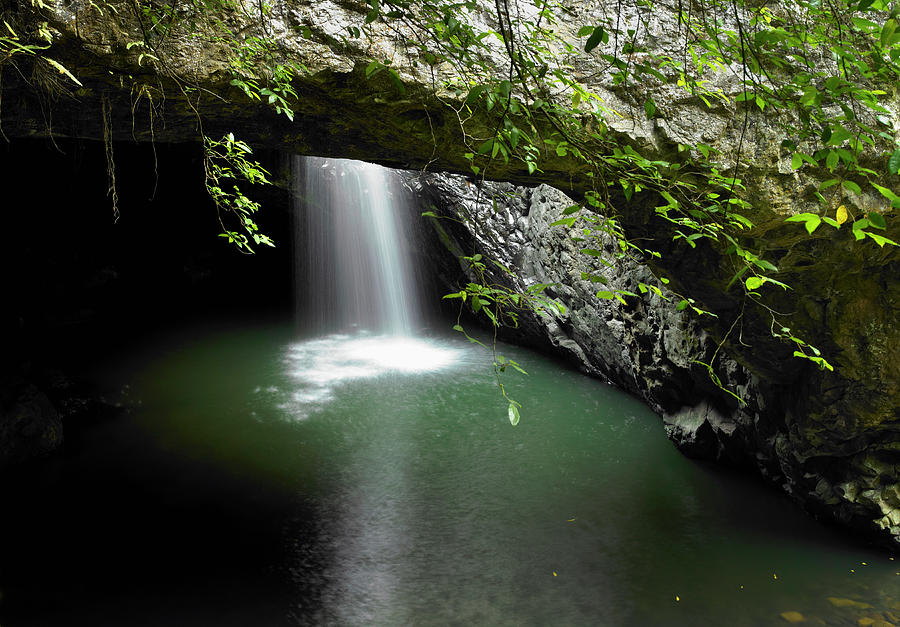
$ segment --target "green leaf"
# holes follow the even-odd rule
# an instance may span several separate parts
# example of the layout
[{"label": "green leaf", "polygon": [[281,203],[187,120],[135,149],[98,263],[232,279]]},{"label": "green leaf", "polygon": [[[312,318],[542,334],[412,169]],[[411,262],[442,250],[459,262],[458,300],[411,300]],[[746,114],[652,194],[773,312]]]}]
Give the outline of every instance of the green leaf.
[{"label": "green leaf", "polygon": [[660,190],[659,193],[668,203],[668,207],[678,207],[679,205],[678,201],[668,192],[664,190]]},{"label": "green leaf", "polygon": [[608,279],[601,275],[595,275],[591,273],[587,272],[582,272],[581,275],[582,280],[587,280],[594,283],[601,283],[605,285],[608,284]]},{"label": "green leaf", "polygon": [[894,175],[900,173],[900,147],[894,151],[888,161],[888,173]]},{"label": "green leaf", "polygon": [[809,234],[812,234],[820,224],[821,220],[820,216],[810,213],[804,213],[788,217],[785,221],[788,222],[803,222]]},{"label": "green leaf", "polygon": [[596,296],[601,299],[610,300],[614,299],[616,295],[610,291],[601,290],[596,293]]},{"label": "green leaf", "polygon": [[869,212],[867,215],[868,222],[872,227],[884,230],[886,229],[886,223],[884,218],[881,214],[873,212]]},{"label": "green leaf", "polygon": [[526,371],[516,362],[512,360],[510,360],[506,363],[518,372],[525,375],[528,375],[527,371]]},{"label": "green leaf", "polygon": [[797,153],[793,153],[791,160],[791,169],[795,170],[799,169],[803,163],[803,158]]},{"label": "green leaf", "polygon": [[380,72],[385,67],[378,61],[373,61],[368,64],[365,70],[365,75],[367,79],[368,79]]},{"label": "green leaf", "polygon": [[587,54],[597,47],[600,43],[604,43],[608,42],[608,35],[603,28],[604,27],[598,25],[594,29],[592,33],[585,44],[584,50]]},{"label": "green leaf", "polygon": [[55,60],[48,57],[44,57],[44,60],[59,71],[60,73],[65,75],[72,81],[83,88],[83,84],[66,68],[61,64]]},{"label": "green leaf", "polygon": [[736,221],[746,228],[753,228],[753,223],[749,219],[744,216],[740,214],[734,213],[729,213],[728,217]]},{"label": "green leaf", "polygon": [[519,129],[514,126],[509,129],[509,139],[511,148],[514,149],[517,147],[519,141],[520,133]]},{"label": "green leaf", "polygon": [[476,85],[470,89],[466,98],[466,103],[470,104],[476,101],[485,90],[485,85]]},{"label": "green leaf", "polygon": [[891,201],[891,206],[894,208],[900,208],[900,197],[891,190],[887,188],[874,183],[870,184],[877,189],[880,193]]},{"label": "green leaf", "polygon": [[514,402],[510,402],[508,406],[508,417],[510,422],[512,426],[516,426],[519,423],[520,417],[519,411]]},{"label": "green leaf", "polygon": [[406,94],[406,88],[398,72],[394,68],[389,68],[389,76],[398,92],[399,92],[401,96]]},{"label": "green leaf", "polygon": [[881,46],[884,48],[888,47],[898,26],[897,21],[893,19],[890,19],[885,22],[881,32],[880,39]]},{"label": "green leaf", "polygon": [[683,299],[677,304],[676,309],[678,311],[682,311],[686,309],[689,305],[689,301],[685,299]]},{"label": "green leaf", "polygon": [[757,258],[753,260],[754,265],[755,265],[766,271],[778,272],[778,267],[766,260]]},{"label": "green leaf", "polygon": [[875,241],[882,248],[885,244],[889,244],[894,246],[898,246],[897,242],[877,234],[869,232],[865,232],[865,235],[869,237]]},{"label": "green leaf", "polygon": [[859,194],[861,193],[861,188],[857,183],[847,180],[842,181],[842,186],[846,189],[854,193]]},{"label": "green leaf", "polygon": [[651,96],[644,104],[644,108],[647,120],[651,119],[655,116],[657,109],[656,105],[654,101]]},{"label": "green leaf", "polygon": [[746,279],[745,284],[748,291],[752,291],[762,286],[768,280],[764,277],[760,277],[754,276]]},{"label": "green leaf", "polygon": [[826,141],[826,145],[839,145],[853,136],[849,131],[842,127],[838,127],[833,129]]}]

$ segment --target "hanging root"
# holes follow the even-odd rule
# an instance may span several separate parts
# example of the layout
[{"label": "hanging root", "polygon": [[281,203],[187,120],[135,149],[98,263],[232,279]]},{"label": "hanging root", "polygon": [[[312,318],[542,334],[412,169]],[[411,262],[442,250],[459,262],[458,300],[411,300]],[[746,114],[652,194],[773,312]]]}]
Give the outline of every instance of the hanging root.
[{"label": "hanging root", "polygon": [[111,197],[112,205],[112,210],[114,223],[118,221],[120,214],[118,206],[118,201],[117,188],[115,176],[115,166],[112,142],[111,113],[111,107],[107,95],[103,94],[102,99],[103,135],[107,167],[107,175],[109,183],[107,195]]},{"label": "hanging root", "polygon": [[2,124],[2,103],[3,91],[2,72],[4,66],[0,65],[0,135],[7,144],[11,143],[8,138],[3,131]]}]

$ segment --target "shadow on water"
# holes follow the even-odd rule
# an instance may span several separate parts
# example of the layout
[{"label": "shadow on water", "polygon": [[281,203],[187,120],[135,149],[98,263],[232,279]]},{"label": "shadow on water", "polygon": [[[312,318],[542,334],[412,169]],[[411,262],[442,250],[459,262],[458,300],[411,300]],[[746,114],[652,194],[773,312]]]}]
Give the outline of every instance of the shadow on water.
[{"label": "shadow on water", "polygon": [[[257,462],[281,443],[289,442],[292,426],[285,423],[252,423],[236,429],[241,412],[229,408],[236,398],[224,390],[231,383],[223,364],[201,364],[205,371],[189,375],[181,369],[198,366],[197,360],[216,359],[215,352],[186,357],[202,343],[186,344],[185,337],[173,333],[158,351],[148,348],[127,363],[119,363],[104,374],[109,389],[121,389],[127,382],[136,403],[130,411],[100,424],[68,442],[63,454],[53,459],[3,471],[4,516],[0,517],[0,625],[207,625],[288,624],[284,608],[288,592],[278,568],[282,546],[281,525],[288,512],[296,513],[303,508],[302,498],[272,468]],[[168,359],[167,372],[148,385],[141,383],[142,371],[153,379],[154,362]],[[161,399],[154,398],[156,385],[168,389]],[[282,471],[300,475],[302,469],[282,466]],[[211,422],[230,415],[229,422],[214,426]],[[253,439],[239,443],[247,432],[254,431]]]}]

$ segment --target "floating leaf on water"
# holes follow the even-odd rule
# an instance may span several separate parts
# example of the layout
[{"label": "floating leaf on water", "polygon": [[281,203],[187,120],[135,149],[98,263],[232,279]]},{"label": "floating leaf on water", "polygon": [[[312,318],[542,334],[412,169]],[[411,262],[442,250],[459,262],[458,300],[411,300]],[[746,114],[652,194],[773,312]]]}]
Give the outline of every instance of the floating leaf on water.
[{"label": "floating leaf on water", "polygon": [[786,621],[790,623],[798,623],[805,622],[805,617],[800,612],[794,611],[785,611],[779,615]]},{"label": "floating leaf on water", "polygon": [[840,608],[870,609],[874,606],[867,603],[846,598],[828,597],[828,601],[835,607]]}]

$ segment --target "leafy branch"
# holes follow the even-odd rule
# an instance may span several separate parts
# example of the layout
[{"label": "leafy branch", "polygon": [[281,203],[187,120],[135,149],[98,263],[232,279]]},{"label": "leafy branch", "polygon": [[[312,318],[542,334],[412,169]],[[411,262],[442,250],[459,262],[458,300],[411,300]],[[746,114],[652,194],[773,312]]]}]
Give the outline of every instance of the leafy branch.
[{"label": "leafy branch", "polygon": [[[252,151],[246,143],[236,139],[232,133],[228,133],[218,141],[204,136],[204,165],[206,189],[216,205],[220,225],[223,231],[220,235],[244,253],[254,253],[251,243],[274,246],[274,242],[267,236],[259,232],[259,228],[252,216],[259,211],[260,205],[246,196],[238,186],[238,181],[245,181],[251,184],[270,184],[269,173],[251,158]],[[242,232],[226,227],[224,214],[230,214],[236,218]]]}]

